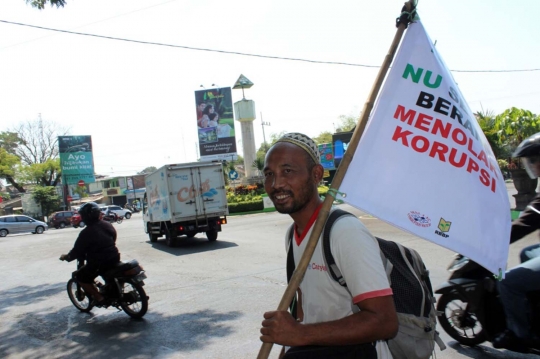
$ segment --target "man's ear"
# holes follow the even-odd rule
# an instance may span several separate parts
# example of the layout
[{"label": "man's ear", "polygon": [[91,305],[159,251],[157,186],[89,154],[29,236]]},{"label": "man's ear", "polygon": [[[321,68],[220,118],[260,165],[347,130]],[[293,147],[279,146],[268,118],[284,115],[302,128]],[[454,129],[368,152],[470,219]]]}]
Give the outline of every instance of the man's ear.
[{"label": "man's ear", "polygon": [[322,181],[324,172],[324,169],[322,165],[320,164],[318,164],[313,167],[312,174],[314,181],[318,184]]}]

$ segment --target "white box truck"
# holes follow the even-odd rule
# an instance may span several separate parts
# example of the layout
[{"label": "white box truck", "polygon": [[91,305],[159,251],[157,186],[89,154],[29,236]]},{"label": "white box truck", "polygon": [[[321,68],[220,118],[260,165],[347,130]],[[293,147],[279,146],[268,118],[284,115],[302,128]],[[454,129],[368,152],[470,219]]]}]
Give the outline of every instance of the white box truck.
[{"label": "white box truck", "polygon": [[221,162],[196,162],[192,163],[166,165],[145,177],[146,192],[143,199],[143,217],[145,230],[148,234],[151,242],[156,242],[160,236],[165,235],[167,245],[172,246],[177,237],[184,235],[191,239],[198,233],[205,232],[209,241],[215,241],[223,225],[227,223],[228,208],[223,169]]}]

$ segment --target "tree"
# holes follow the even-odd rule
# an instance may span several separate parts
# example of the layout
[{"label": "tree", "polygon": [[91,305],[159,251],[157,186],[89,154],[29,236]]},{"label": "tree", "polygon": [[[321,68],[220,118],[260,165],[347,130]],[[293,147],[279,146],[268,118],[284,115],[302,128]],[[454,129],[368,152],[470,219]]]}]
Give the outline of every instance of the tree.
[{"label": "tree", "polygon": [[151,173],[157,170],[157,168],[153,166],[150,166],[143,169],[143,170],[137,173],[138,175]]},{"label": "tree", "polygon": [[313,138],[314,141],[318,144],[332,143],[332,133],[329,131],[325,131],[321,133],[318,136]]},{"label": "tree", "polygon": [[258,157],[253,161],[252,166],[253,167],[257,169],[259,173],[259,176],[262,176],[264,168],[264,164],[265,162],[264,157]]},{"label": "tree", "polygon": [[20,159],[16,156],[12,154],[8,153],[7,149],[0,147],[0,178],[4,179],[20,192],[22,193],[26,192],[24,188],[15,180],[16,170],[17,167],[20,163]]},{"label": "tree", "polygon": [[40,116],[37,120],[23,122],[18,125],[9,131],[0,133],[0,146],[11,154],[16,156],[20,159],[21,165],[21,178],[30,182],[37,183],[44,186],[56,186],[60,180],[60,164],[59,159],[58,136],[66,135],[68,130],[53,122],[49,122],[43,121]]},{"label": "tree", "polygon": [[285,131],[283,131],[276,134],[277,133],[272,133],[270,136],[270,143],[268,147],[269,148],[274,144],[278,141],[277,140],[284,136],[287,132]]},{"label": "tree", "polygon": [[510,155],[508,149],[504,145],[499,142],[499,137],[498,132],[496,128],[496,120],[493,112],[489,110],[475,112],[474,115],[488,142],[493,151],[496,158],[499,159],[506,158]]},{"label": "tree", "polygon": [[31,5],[32,7],[37,8],[40,10],[44,9],[47,2],[48,1],[49,1],[50,4],[52,8],[52,6],[56,6],[57,8],[62,7],[66,4],[66,1],[64,0],[26,0],[26,3]]},{"label": "tree", "polygon": [[336,128],[336,132],[349,132],[353,130],[356,127],[358,120],[355,116],[351,115],[345,116],[347,115],[341,115],[340,114],[339,119],[338,127]]},{"label": "tree", "polygon": [[61,200],[55,188],[51,186],[36,186],[33,190],[32,194],[32,198],[41,206],[42,215],[47,216],[52,212],[58,208],[59,208],[61,204]]},{"label": "tree", "polygon": [[72,191],[77,194],[78,194],[80,198],[84,198],[89,196],[88,195],[87,190],[85,186],[78,186]]},{"label": "tree", "polygon": [[509,147],[511,151],[515,150],[522,141],[533,134],[540,132],[540,117],[527,110],[511,107],[495,117],[495,127],[499,139],[499,143]]}]

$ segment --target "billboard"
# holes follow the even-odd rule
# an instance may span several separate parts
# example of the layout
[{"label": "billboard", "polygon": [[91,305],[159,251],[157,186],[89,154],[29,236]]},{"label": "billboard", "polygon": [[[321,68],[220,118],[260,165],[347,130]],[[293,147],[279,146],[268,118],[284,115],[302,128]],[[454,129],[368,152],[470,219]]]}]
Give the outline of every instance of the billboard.
[{"label": "billboard", "polygon": [[232,157],[236,157],[236,144],[232,98],[230,86],[225,88],[218,88],[195,91],[197,127],[199,143],[199,151],[201,160],[228,159]]},{"label": "billboard", "polygon": [[91,183],[95,182],[91,136],[59,136],[58,139],[60,158],[60,163],[64,184],[78,184],[81,179],[85,183]]},{"label": "billboard", "polygon": [[353,132],[340,132],[332,134],[332,143],[334,151],[334,164],[335,168],[338,168],[340,163],[352,137]]},{"label": "billboard", "polygon": [[320,154],[321,162],[322,165],[325,170],[333,170],[335,169],[334,162],[334,158],[332,144],[330,143],[326,143],[324,144],[320,144],[318,145],[318,149]]}]

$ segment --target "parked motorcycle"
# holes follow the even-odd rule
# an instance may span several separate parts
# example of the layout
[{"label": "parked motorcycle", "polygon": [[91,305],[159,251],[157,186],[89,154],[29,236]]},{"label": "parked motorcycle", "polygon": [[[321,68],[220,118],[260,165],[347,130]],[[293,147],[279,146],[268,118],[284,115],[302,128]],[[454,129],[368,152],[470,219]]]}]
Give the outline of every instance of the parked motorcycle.
[{"label": "parked motorcycle", "polygon": [[[486,341],[492,342],[498,334],[506,330],[506,321],[502,304],[499,299],[497,280],[489,271],[465,256],[457,254],[448,268],[451,274],[449,279],[435,290],[435,294],[441,294],[437,302],[438,320],[445,332],[458,342],[465,345],[474,346]],[[533,332],[540,336],[540,291],[527,294],[531,304],[532,322]],[[529,349],[531,353],[540,354],[540,343]]]},{"label": "parked motorcycle", "polygon": [[115,222],[119,224],[123,222],[124,217],[122,216],[120,216],[113,212],[109,212],[108,214],[103,215],[102,219],[112,224],[112,223],[116,223]]},{"label": "parked motorcycle", "polygon": [[[145,315],[148,309],[148,302],[149,298],[143,288],[144,281],[147,277],[143,269],[135,259],[129,262],[121,262],[115,267],[105,272],[100,274],[103,280],[96,278],[95,283],[101,293],[104,297],[104,303],[103,307],[107,308],[111,306],[123,311],[131,317],[136,319],[141,318]],[[70,299],[74,306],[82,312],[90,312],[93,307],[92,298],[84,292],[76,277],[77,272],[86,263],[82,258],[77,261],[77,271],[73,272],[72,277],[67,283],[67,291]]]}]

